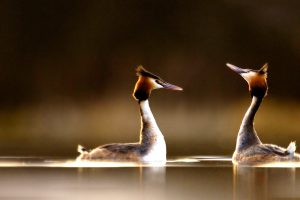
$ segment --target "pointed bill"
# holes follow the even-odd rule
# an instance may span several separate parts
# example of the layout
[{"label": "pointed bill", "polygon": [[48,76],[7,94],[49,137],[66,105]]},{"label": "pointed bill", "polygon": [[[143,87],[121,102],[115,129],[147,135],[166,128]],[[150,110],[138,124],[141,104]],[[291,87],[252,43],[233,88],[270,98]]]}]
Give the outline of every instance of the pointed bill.
[{"label": "pointed bill", "polygon": [[166,82],[160,82],[160,84],[163,88],[173,90],[181,91],[184,90],[180,87]]},{"label": "pointed bill", "polygon": [[226,66],[229,67],[229,68],[237,73],[242,74],[243,73],[247,73],[248,71],[244,69],[238,67],[229,63],[226,63]]}]

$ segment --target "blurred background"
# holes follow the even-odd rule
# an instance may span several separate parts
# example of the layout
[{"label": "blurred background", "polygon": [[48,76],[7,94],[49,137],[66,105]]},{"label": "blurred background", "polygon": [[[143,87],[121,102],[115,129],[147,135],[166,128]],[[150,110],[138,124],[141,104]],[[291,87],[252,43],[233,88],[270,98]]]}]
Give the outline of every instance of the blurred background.
[{"label": "blurred background", "polygon": [[234,150],[236,137],[242,117],[250,103],[250,97],[245,81],[226,67],[224,63],[229,62],[242,67],[259,68],[265,63],[269,62],[269,94],[262,105],[256,118],[256,128],[262,141],[287,146],[292,139],[300,142],[300,130],[299,126],[300,112],[299,74],[300,70],[300,2],[295,0],[251,1],[232,0],[214,1],[206,0],[194,1],[106,0],[91,1],[73,0],[58,1],[48,0],[0,0],[0,156],[16,155],[25,156],[77,156],[76,148],[79,143],[90,148],[106,143],[138,141],[140,124],[138,105],[131,95],[136,80],[135,67],[141,64],[167,81],[183,87],[184,92],[154,91],[150,100],[152,110],[167,142],[169,155],[230,155]]}]

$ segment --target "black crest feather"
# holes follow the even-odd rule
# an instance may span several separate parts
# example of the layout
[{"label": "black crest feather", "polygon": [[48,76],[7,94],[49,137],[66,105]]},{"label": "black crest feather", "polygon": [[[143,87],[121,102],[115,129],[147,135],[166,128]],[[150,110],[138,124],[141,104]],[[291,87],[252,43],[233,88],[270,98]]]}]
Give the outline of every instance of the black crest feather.
[{"label": "black crest feather", "polygon": [[162,80],[160,77],[148,71],[141,65],[137,67],[136,70],[136,74],[139,76],[143,76],[152,78]]},{"label": "black crest feather", "polygon": [[261,67],[262,68],[258,70],[258,73],[262,74],[266,74],[268,71],[268,63],[266,63]]}]

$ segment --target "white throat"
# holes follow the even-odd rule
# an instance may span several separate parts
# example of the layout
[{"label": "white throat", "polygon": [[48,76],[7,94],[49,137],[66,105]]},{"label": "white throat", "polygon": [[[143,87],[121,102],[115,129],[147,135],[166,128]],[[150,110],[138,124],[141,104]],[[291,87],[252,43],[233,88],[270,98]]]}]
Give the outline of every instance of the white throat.
[{"label": "white throat", "polygon": [[166,161],[166,144],[163,136],[159,128],[158,127],[154,117],[151,111],[148,100],[143,100],[145,101],[140,101],[141,123],[141,128],[140,143],[142,147],[146,149],[145,153],[143,156],[143,161],[147,162],[160,161]]}]

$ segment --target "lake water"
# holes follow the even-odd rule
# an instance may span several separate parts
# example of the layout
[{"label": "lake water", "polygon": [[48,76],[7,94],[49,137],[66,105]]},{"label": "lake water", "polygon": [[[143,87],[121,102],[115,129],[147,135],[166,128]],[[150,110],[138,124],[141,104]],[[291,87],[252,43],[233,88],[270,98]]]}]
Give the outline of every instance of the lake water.
[{"label": "lake water", "polygon": [[212,156],[189,156],[191,157],[171,158],[164,167],[160,164],[144,165],[133,163],[105,162],[90,163],[88,162],[76,162],[71,159],[62,159],[27,157],[0,157],[0,199],[97,199],[153,199],[157,200],[164,199],[202,199],[206,200],[213,199],[274,199],[278,200],[285,199],[300,199],[300,177],[299,164],[291,163],[274,163],[262,166],[248,167],[250,166],[233,166],[230,157]]}]

